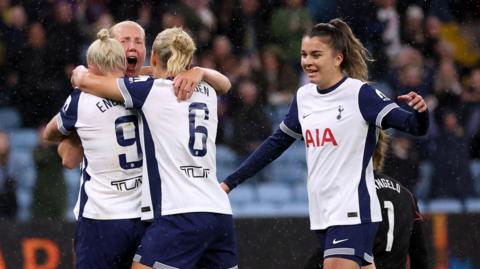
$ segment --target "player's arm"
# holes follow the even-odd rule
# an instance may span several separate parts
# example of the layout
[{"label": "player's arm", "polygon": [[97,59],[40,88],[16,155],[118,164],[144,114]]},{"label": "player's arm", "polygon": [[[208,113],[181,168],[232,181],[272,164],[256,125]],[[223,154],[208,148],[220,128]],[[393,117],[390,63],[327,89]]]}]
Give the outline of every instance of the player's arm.
[{"label": "player's arm", "polygon": [[301,130],[301,126],[298,120],[298,114],[296,96],[293,100],[288,113],[277,131],[268,138],[243,162],[238,169],[226,178],[221,184],[222,189],[228,193],[231,190],[243,182],[257,173],[280,156],[296,139],[302,139]]},{"label": "player's arm", "polygon": [[[218,95],[225,94],[229,91],[231,87],[231,83],[229,79],[224,75],[217,71],[212,69],[199,67],[194,67],[190,69],[180,73],[175,77],[173,85],[175,94],[179,100],[185,100],[191,97],[193,93],[194,88],[203,80],[210,84],[216,91]],[[140,75],[153,75],[153,70],[151,66],[145,66],[141,68]]]},{"label": "player's arm", "polygon": [[88,69],[83,66],[77,66],[73,71],[71,80],[72,84],[80,90],[100,97],[105,98],[111,99],[117,101],[125,101],[118,86],[116,78],[96,75],[88,71]]},{"label": "player's arm", "polygon": [[359,104],[362,115],[367,122],[383,129],[393,128],[415,135],[424,135],[428,132],[429,120],[427,105],[421,96],[413,92],[398,97],[399,101],[406,102],[415,112],[410,112],[400,107],[394,102],[385,96],[380,91],[373,89],[369,84],[364,84],[361,88],[359,94]]},{"label": "player's arm", "polygon": [[48,123],[45,128],[43,132],[43,139],[50,142],[60,142],[65,136],[59,130],[56,117],[55,115]]},{"label": "player's arm", "polygon": [[83,158],[83,150],[80,139],[77,133],[75,132],[70,135],[62,140],[58,146],[57,151],[62,160],[62,165],[69,169],[73,169],[77,167],[81,162]]}]

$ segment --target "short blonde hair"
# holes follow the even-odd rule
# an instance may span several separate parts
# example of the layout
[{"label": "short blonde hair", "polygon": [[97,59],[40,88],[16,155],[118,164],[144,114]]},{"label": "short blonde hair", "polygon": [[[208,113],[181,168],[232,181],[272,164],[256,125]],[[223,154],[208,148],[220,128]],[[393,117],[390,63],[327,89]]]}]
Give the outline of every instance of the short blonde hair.
[{"label": "short blonde hair", "polygon": [[89,47],[87,51],[87,64],[95,66],[99,71],[103,73],[110,72],[126,72],[127,64],[124,50],[120,43],[116,40],[110,37],[108,29],[101,29],[97,34],[97,40],[92,43]]},{"label": "short blonde hair", "polygon": [[124,21],[117,23],[111,27],[109,31],[111,37],[116,38],[115,33],[117,28],[124,26],[132,26],[137,27],[139,31],[140,31],[144,41],[145,39],[145,31],[143,27],[141,25],[134,21],[127,20],[125,21]]},{"label": "short blonde hair", "polygon": [[180,27],[173,27],[165,30],[158,34],[152,46],[152,49],[156,54],[160,63],[167,71],[167,76],[175,76],[182,71],[187,69],[191,63],[196,46],[192,38]]}]

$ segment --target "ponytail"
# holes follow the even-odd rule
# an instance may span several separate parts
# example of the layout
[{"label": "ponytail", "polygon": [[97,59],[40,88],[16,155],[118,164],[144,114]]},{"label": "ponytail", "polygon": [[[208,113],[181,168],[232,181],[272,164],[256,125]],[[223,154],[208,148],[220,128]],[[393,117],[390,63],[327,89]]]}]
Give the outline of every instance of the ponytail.
[{"label": "ponytail", "polygon": [[306,36],[313,37],[317,36],[320,37],[326,37],[330,39],[330,45],[337,51],[343,54],[343,60],[340,67],[350,77],[364,81],[368,81],[368,70],[367,61],[373,61],[370,57],[367,49],[363,45],[358,38],[356,38],[351,29],[343,20],[337,18],[332,20],[328,23],[321,23],[317,24],[307,32]]},{"label": "ponytail", "polygon": [[109,31],[106,29],[101,29],[97,34],[97,40],[92,43],[89,47],[87,51],[87,63],[97,68],[99,72],[103,73],[114,72],[125,72],[127,66],[124,49],[118,41],[110,37]]},{"label": "ponytail", "polygon": [[378,140],[374,154],[373,159],[373,164],[374,170],[379,171],[383,170],[385,160],[386,156],[386,152],[387,152],[390,139],[389,137],[384,130],[380,130],[379,133]]},{"label": "ponytail", "polygon": [[153,49],[159,57],[159,62],[167,71],[167,76],[175,76],[182,71],[186,70],[191,63],[196,47],[194,42],[190,36],[180,27],[173,27],[165,30],[158,34],[153,45]]}]

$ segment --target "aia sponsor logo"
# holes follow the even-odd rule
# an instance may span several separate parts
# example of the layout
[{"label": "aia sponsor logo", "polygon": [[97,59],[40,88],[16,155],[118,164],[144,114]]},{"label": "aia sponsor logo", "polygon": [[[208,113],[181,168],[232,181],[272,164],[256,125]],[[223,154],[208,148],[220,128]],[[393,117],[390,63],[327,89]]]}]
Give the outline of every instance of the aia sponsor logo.
[{"label": "aia sponsor logo", "polygon": [[313,130],[307,129],[305,133],[305,142],[308,148],[309,147],[319,147],[324,146],[329,144],[333,146],[337,146],[338,144],[333,133],[330,128],[323,129],[325,130],[315,129]]}]

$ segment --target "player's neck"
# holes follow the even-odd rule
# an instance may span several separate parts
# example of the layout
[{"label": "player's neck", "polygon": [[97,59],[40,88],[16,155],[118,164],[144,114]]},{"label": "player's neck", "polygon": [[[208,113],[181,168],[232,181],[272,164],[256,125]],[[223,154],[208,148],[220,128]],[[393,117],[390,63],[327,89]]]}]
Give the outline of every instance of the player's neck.
[{"label": "player's neck", "polygon": [[163,78],[163,79],[167,77],[167,73],[165,69],[156,67],[154,67],[153,70],[153,77],[156,78]]}]

